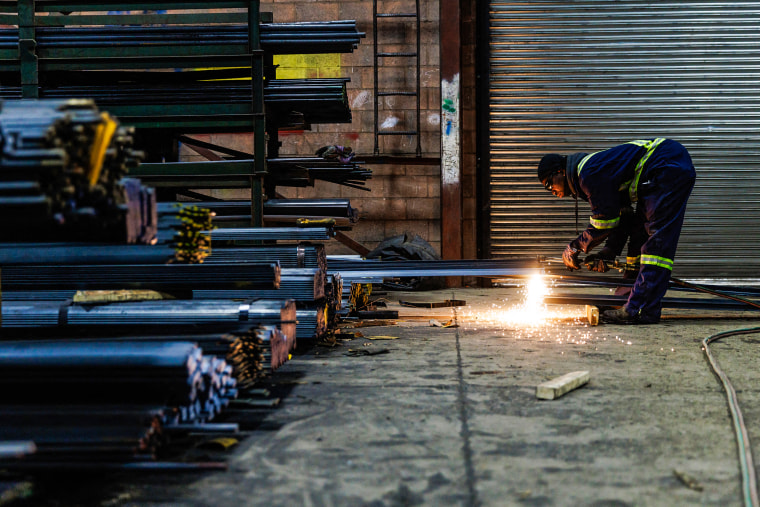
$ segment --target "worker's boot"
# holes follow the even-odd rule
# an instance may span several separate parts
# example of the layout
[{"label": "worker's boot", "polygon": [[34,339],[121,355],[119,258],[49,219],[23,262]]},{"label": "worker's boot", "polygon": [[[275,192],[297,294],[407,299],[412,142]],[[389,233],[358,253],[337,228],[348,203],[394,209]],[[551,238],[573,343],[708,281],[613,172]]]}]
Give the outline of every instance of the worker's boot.
[{"label": "worker's boot", "polygon": [[613,324],[655,324],[659,322],[659,315],[651,315],[640,312],[633,314],[629,313],[626,306],[618,309],[607,310],[600,316],[600,320],[602,323]]}]

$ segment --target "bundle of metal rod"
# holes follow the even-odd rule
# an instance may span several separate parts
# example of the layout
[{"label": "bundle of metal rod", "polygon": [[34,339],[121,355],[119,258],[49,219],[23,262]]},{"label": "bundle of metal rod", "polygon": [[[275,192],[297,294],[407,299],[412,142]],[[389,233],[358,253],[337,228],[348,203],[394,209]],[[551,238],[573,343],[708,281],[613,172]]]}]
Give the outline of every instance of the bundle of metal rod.
[{"label": "bundle of metal rod", "polygon": [[17,440],[28,439],[35,442],[36,450],[35,459],[45,459],[64,456],[81,459],[85,457],[92,459],[132,459],[137,456],[154,457],[166,443],[165,425],[173,420],[172,410],[155,405],[71,404],[53,402],[48,404],[0,404],[0,434]]},{"label": "bundle of metal rod", "polygon": [[75,98],[70,100],[29,100],[4,102],[0,111],[0,224],[6,236],[18,241],[64,240],[109,241],[128,243],[150,243],[156,235],[156,197],[153,189],[142,186],[139,180],[125,178],[129,169],[137,166],[142,154],[133,150],[131,131],[121,127],[113,117],[99,111],[92,100]]},{"label": "bundle of metal rod", "polygon": [[[190,46],[203,45],[226,46],[233,45],[248,46],[248,25],[238,24],[210,24],[203,25],[138,26],[114,25],[103,27],[40,27],[36,29],[35,39],[39,49],[44,51],[56,48],[106,48],[116,44],[122,47],[152,45],[173,46]],[[334,53],[348,53],[353,51],[365,34],[357,31],[355,20],[342,20],[338,21],[297,23],[260,23],[260,40],[262,49],[273,54]],[[18,46],[18,28],[0,28],[0,49],[10,49]],[[113,21],[118,23],[118,16]]]},{"label": "bundle of metal rod", "polygon": [[[666,297],[662,299],[662,308],[669,308],[691,309],[706,310],[717,310],[721,311],[730,310],[742,311],[740,310],[757,311],[755,307],[736,301],[721,299],[695,298],[676,298]],[[587,305],[617,307],[623,306],[627,301],[627,296],[604,295],[570,295],[554,294],[549,296],[544,297],[544,304],[566,304]]]},{"label": "bundle of metal rod", "polygon": [[276,227],[254,228],[221,228],[206,232],[210,233],[213,248],[226,243],[234,245],[244,245],[248,243],[263,241],[317,241],[328,240],[334,237],[334,232],[332,227],[315,227],[304,226],[300,227]]},{"label": "bundle of metal rod", "polygon": [[[302,187],[313,186],[316,179],[368,191],[371,191],[364,186],[367,179],[371,178],[372,172],[366,169],[362,169],[355,163],[343,163],[336,161],[311,157],[300,159],[300,162],[285,162],[278,159],[268,159],[267,165],[271,180],[278,186],[285,186]],[[318,160],[318,164],[311,162]]]},{"label": "bundle of metal rod", "polygon": [[0,273],[3,289],[8,290],[59,290],[64,289],[95,290],[148,289],[163,291],[190,290],[199,287],[206,287],[216,289],[275,289],[279,287],[280,279],[280,267],[278,262],[262,263],[214,264],[131,264],[113,265],[109,264],[65,265],[17,265],[4,267]]},{"label": "bundle of metal rod", "polygon": [[241,247],[215,248],[204,261],[205,264],[216,264],[250,262],[278,262],[283,269],[298,268],[318,268],[323,271],[326,269],[326,258],[324,244],[306,244],[302,243],[295,245],[253,246]]},{"label": "bundle of metal rod", "polygon": [[297,309],[298,324],[297,333],[297,338],[300,343],[308,342],[320,339],[324,337],[328,330],[327,319],[326,315],[328,311],[327,307],[323,305],[314,306],[313,304],[309,306]]},{"label": "bundle of metal rod", "polygon": [[240,388],[244,389],[250,387],[261,379],[269,375],[287,361],[290,353],[294,349],[290,345],[289,341],[282,331],[275,326],[260,326],[247,333],[238,334],[231,344],[227,359],[232,364],[235,377]]},{"label": "bundle of metal rod", "polygon": [[327,281],[325,288],[325,295],[331,312],[337,312],[343,307],[343,292],[344,292],[342,275],[338,272],[334,272],[332,273],[327,273],[326,277]]},{"label": "bundle of metal rod", "polygon": [[42,341],[0,342],[0,401],[5,404],[49,403],[78,404],[121,403],[154,404],[186,411],[189,417],[194,411],[198,417],[211,418],[230,394],[234,394],[235,380],[231,377],[224,361],[218,358],[205,356],[196,344],[188,342],[46,340]]},{"label": "bundle of metal rod", "polygon": [[328,257],[328,272],[339,272],[345,283],[359,282],[363,283],[380,278],[417,277],[423,276],[428,277],[466,276],[481,277],[501,277],[505,276],[516,277],[529,276],[540,272],[540,266],[535,259],[515,260],[460,260],[440,261],[434,260],[426,261],[410,260],[406,261],[348,260]]},{"label": "bundle of metal rod", "polygon": [[79,326],[89,328],[96,326],[103,328],[110,326],[128,327],[137,331],[142,328],[150,330],[160,327],[174,326],[183,328],[196,329],[200,326],[208,325],[236,327],[242,324],[253,325],[278,325],[289,340],[295,340],[296,327],[295,304],[293,300],[278,299],[237,302],[228,299],[220,300],[170,300],[116,303],[104,305],[77,305],[67,301],[3,301],[2,308],[1,329],[24,328],[62,327],[75,328]]},{"label": "bundle of metal rod", "polygon": [[279,289],[273,290],[250,290],[246,289],[216,290],[197,289],[193,291],[193,298],[198,300],[219,299],[227,298],[232,299],[245,299],[254,298],[275,299],[279,298],[297,301],[311,301],[322,300],[325,296],[326,275],[325,271],[318,268],[283,268],[281,272]]}]

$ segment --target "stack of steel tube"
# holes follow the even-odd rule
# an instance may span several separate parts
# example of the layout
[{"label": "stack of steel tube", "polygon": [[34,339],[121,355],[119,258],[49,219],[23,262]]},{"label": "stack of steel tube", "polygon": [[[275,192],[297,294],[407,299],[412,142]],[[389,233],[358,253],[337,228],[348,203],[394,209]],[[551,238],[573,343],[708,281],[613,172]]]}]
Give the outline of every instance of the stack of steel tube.
[{"label": "stack of steel tube", "polygon": [[[239,45],[244,46],[248,44],[248,26],[243,24],[207,25],[143,26],[115,25],[103,27],[38,27],[36,31],[36,41],[41,52],[53,48],[88,48],[109,47],[116,43],[124,47],[160,44],[165,46],[198,45]],[[357,31],[355,20],[340,20],[336,21],[293,23],[260,23],[260,40],[262,49],[274,54],[333,53],[353,52],[365,34]],[[17,28],[0,28],[0,49],[12,49],[19,44]]]},{"label": "stack of steel tube", "polygon": [[261,300],[237,302],[227,299],[217,300],[165,300],[87,305],[73,304],[69,301],[3,301],[0,325],[3,330],[25,328],[28,335],[30,328],[44,328],[49,327],[70,329],[85,328],[129,328],[137,331],[168,327],[195,329],[204,326],[215,326],[220,329],[236,327],[242,324],[254,325],[258,324],[275,325],[281,328],[288,340],[295,342],[296,328],[295,301],[284,299]]},{"label": "stack of steel tube", "polygon": [[[40,86],[40,99],[74,99],[80,97],[87,97],[94,100],[103,108],[128,121],[129,116],[135,116],[135,106],[156,106],[193,104],[202,105],[234,104],[249,105],[251,98],[251,86],[249,81],[225,80],[227,74],[221,72],[217,78],[206,73],[202,76],[195,76],[193,72],[181,72],[180,76],[185,78],[187,82],[175,83],[120,83],[116,85],[94,84],[78,85],[60,83]],[[264,85],[264,101],[269,113],[277,116],[280,127],[295,127],[306,128],[311,124],[332,123],[351,123],[352,117],[346,90],[347,78],[314,78],[307,79],[271,80]],[[21,86],[4,85],[0,90],[0,98],[8,100],[21,98]],[[292,112],[300,113],[294,116]]]},{"label": "stack of steel tube", "polygon": [[329,160],[313,157],[291,158],[275,158],[267,160],[267,166],[276,185],[299,187],[313,186],[316,179],[363,190],[370,191],[365,185],[366,180],[370,179],[372,175],[371,170],[360,168],[358,163],[351,162],[345,163],[335,160]]},{"label": "stack of steel tube", "polygon": [[105,290],[148,289],[170,292],[176,290],[191,290],[200,286],[218,290],[236,288],[259,289],[278,289],[280,282],[280,267],[278,261],[266,263],[208,264],[110,264],[74,265],[70,264],[48,265],[10,265],[3,268],[2,281],[4,290]]},{"label": "stack of steel tube", "polygon": [[[194,422],[211,420],[237,395],[236,382],[232,375],[233,368],[221,358],[205,355],[197,345],[191,342],[177,341],[50,340],[46,341],[28,341],[0,342],[0,407],[20,405],[87,406],[96,411],[98,405],[118,405],[161,408],[160,423],[173,422]],[[23,435],[24,428],[15,428],[16,438],[33,440],[38,443],[45,438],[37,438],[32,434]],[[154,410],[151,414],[154,419],[160,415]],[[115,425],[125,422],[114,418]],[[169,419],[163,413],[174,414]],[[135,449],[141,446],[136,439]]]}]

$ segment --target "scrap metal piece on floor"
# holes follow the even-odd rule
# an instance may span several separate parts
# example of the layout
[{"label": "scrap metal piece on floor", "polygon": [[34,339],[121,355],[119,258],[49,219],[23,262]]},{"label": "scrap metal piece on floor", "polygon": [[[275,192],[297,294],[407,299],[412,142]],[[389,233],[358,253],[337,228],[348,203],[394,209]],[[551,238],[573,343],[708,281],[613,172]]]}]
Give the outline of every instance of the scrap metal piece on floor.
[{"label": "scrap metal piece on floor", "polygon": [[590,380],[590,374],[588,371],[576,371],[564,375],[541,384],[537,386],[536,397],[540,399],[550,400],[558,398],[568,392],[584,385]]}]

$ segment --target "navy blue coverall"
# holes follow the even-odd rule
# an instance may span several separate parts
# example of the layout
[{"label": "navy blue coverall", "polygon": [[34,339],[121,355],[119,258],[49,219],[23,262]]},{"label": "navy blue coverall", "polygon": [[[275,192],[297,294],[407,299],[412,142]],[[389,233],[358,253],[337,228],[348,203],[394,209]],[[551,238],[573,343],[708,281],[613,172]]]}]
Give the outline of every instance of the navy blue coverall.
[{"label": "navy blue coverall", "polygon": [[620,224],[621,207],[636,203],[636,222],[643,223],[646,234],[638,259],[628,258],[628,263],[637,259],[641,266],[625,308],[630,315],[659,319],[661,311],[661,301],[667,290],[688,199],[695,183],[696,175],[689,153],[681,144],[672,140],[660,138],[649,140],[637,140],[592,154],[580,153],[568,156],[566,172],[573,192],[580,198],[589,202],[592,214],[589,226],[569,245],[586,253],[607,238]]}]

